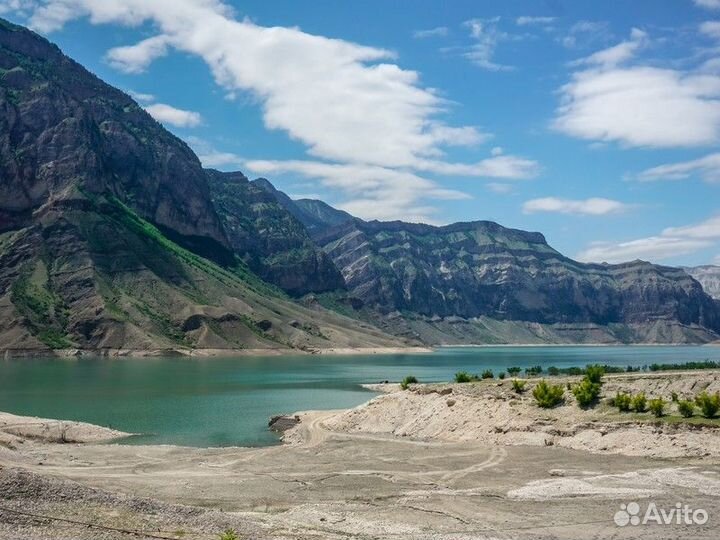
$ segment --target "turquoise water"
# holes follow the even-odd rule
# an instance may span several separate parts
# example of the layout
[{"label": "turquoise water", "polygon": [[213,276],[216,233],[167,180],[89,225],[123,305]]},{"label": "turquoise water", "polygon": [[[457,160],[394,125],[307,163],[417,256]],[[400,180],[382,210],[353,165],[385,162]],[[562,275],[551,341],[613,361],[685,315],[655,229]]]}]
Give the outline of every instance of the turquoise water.
[{"label": "turquoise water", "polygon": [[276,443],[277,437],[266,428],[271,415],[310,409],[328,409],[352,407],[369,399],[374,395],[360,387],[361,383],[399,380],[410,373],[425,382],[451,380],[458,370],[476,373],[489,368],[497,372],[511,366],[527,367],[534,365],[565,367],[598,363],[624,366],[720,359],[720,347],[489,347],[485,348],[445,348],[431,354],[253,357],[198,359],[177,358],[8,360],[0,361],[0,410],[18,414],[85,421],[143,435],[129,439],[128,443],[177,444],[196,446],[265,445]]}]

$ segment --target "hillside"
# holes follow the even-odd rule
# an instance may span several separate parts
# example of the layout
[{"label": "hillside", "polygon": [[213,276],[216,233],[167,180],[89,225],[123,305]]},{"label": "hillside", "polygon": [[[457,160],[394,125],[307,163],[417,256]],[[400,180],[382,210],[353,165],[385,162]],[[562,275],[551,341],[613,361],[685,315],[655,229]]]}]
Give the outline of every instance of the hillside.
[{"label": "hillside", "polygon": [[720,305],[706,294],[699,283],[680,269],[636,261],[616,265],[580,263],[564,256],[548,245],[542,234],[506,228],[492,222],[482,221],[453,224],[441,227],[400,222],[370,222],[355,219],[341,222],[329,221],[314,230],[313,238],[330,256],[343,274],[349,293],[364,303],[365,317],[389,332],[433,343],[521,343],[648,342],[652,343],[705,342],[717,340],[720,329]]},{"label": "hillside", "polygon": [[[154,120],[127,95],[111,87],[62,54],[58,48],[30,31],[0,20],[0,264],[0,351],[35,355],[55,349],[79,349],[99,352],[210,349],[266,349],[398,346],[400,342],[368,326],[316,306],[307,308],[294,303],[283,291],[259,279],[243,260],[252,246],[240,249],[237,238],[216,213],[206,175],[193,151]],[[311,248],[308,252],[322,262],[325,256]]]}]

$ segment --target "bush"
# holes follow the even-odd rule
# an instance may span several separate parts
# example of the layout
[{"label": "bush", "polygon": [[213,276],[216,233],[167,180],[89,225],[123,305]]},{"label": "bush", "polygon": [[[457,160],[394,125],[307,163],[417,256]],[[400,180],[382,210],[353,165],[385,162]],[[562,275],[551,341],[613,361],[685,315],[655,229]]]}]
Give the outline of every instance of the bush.
[{"label": "bush", "polygon": [[547,371],[550,376],[556,376],[560,374],[560,369],[554,366],[550,366]]},{"label": "bush", "polygon": [[549,385],[544,379],[537,384],[533,390],[533,395],[540,407],[545,408],[551,408],[556,406],[563,401],[564,391],[563,387],[560,385]]},{"label": "bush", "polygon": [[665,400],[661,398],[654,398],[649,401],[649,409],[652,414],[656,417],[662,417],[664,414],[664,408],[666,404]]},{"label": "bush", "polygon": [[512,379],[512,386],[514,391],[519,394],[524,392],[525,391],[526,383],[528,381],[516,379]]},{"label": "bush", "polygon": [[646,411],[647,400],[644,392],[642,392],[632,397],[632,407],[635,412],[642,413]]},{"label": "bush", "polygon": [[238,536],[236,531],[232,529],[228,529],[219,535],[219,540],[239,540],[239,536]]},{"label": "bush", "polygon": [[602,384],[602,378],[605,373],[605,368],[600,365],[587,365],[585,372],[585,376],[591,383],[598,384]]},{"label": "bush", "polygon": [[617,407],[620,412],[626,412],[630,411],[632,403],[632,399],[630,394],[618,392],[613,400],[613,405]]},{"label": "bush", "polygon": [[505,379],[505,374],[504,372],[500,372],[498,376],[498,378],[502,380]]},{"label": "bush", "polygon": [[472,381],[474,377],[467,372],[465,371],[461,371],[455,374],[455,382],[458,383],[468,383]]},{"label": "bush", "polygon": [[671,401],[674,402],[678,402],[679,398],[677,393],[673,391],[671,394]]},{"label": "bush", "polygon": [[678,410],[681,415],[685,418],[689,418],[693,416],[695,411],[695,405],[692,401],[688,400],[679,400],[678,403]]},{"label": "bush", "polygon": [[580,407],[588,407],[596,400],[600,393],[601,387],[599,383],[593,382],[588,378],[586,376],[583,381],[572,388],[572,392]]},{"label": "bush", "polygon": [[705,390],[695,397],[695,402],[701,410],[702,414],[705,418],[714,418],[720,408],[720,394],[716,393],[713,395],[708,394]]},{"label": "bush", "polygon": [[543,369],[542,366],[538,365],[538,366],[529,367],[525,369],[525,373],[530,376],[536,376],[542,373]]},{"label": "bush", "polygon": [[407,390],[410,385],[413,384],[417,384],[418,380],[415,376],[409,375],[410,376],[406,376],[401,382],[400,385],[403,390]]},{"label": "bush", "polygon": [[490,379],[494,378],[494,374],[493,374],[492,370],[486,370],[482,372],[481,377],[483,379]]},{"label": "bush", "polygon": [[516,376],[521,372],[521,368],[519,367],[508,367],[507,370],[508,374],[512,376]]}]

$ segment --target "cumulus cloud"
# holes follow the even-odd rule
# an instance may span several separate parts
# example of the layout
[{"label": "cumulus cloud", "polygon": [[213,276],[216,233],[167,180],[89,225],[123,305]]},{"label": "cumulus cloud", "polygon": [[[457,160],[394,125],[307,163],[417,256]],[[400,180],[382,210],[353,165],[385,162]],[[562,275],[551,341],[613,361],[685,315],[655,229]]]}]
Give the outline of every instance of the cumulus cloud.
[{"label": "cumulus cloud", "polygon": [[443,37],[448,35],[449,31],[447,27],[443,26],[439,26],[434,28],[421,30],[417,30],[413,33],[413,37],[417,39],[422,39],[436,37]]},{"label": "cumulus cloud", "polygon": [[[474,126],[452,126],[443,121],[443,116],[452,105],[432,89],[423,87],[419,73],[398,67],[392,51],[306,33],[297,28],[263,27],[247,19],[239,20],[231,8],[221,0],[37,0],[30,17],[31,26],[42,32],[55,31],[73,19],[87,17],[92,24],[115,24],[155,28],[155,34],[135,44],[113,48],[105,57],[111,65],[127,73],[137,73],[148,69],[152,61],[175,50],[201,57],[209,67],[216,81],[228,95],[250,94],[261,107],[266,129],[284,131],[290,138],[303,144],[314,162],[330,167],[347,167],[346,171],[362,175],[369,171],[391,171],[379,175],[379,180],[390,193],[394,182],[409,175],[431,182],[419,174],[450,174],[507,178],[527,178],[540,168],[534,161],[510,155],[492,156],[474,163],[451,163],[445,160],[446,147],[478,145],[490,136]],[[421,195],[397,199],[395,217],[406,217],[405,210],[420,217],[428,215],[429,205],[418,203],[422,196],[433,197],[443,193],[434,181],[435,188],[418,190]],[[201,121],[197,113],[152,104],[147,109],[162,121],[184,126],[195,125]],[[216,166],[234,163],[236,155],[216,151],[201,154],[205,165]],[[501,34],[485,27],[472,29],[478,41],[498,39]],[[314,168],[318,181],[325,182],[327,177]],[[354,193],[348,188],[342,187],[346,194]]]},{"label": "cumulus cloud", "polygon": [[225,167],[241,168],[244,164],[245,159],[239,155],[234,153],[219,151],[209,142],[196,136],[189,136],[184,139],[192,148],[195,152],[200,160],[203,166],[209,168],[227,168]]},{"label": "cumulus cloud", "polygon": [[708,248],[720,242],[720,216],[716,216],[700,223],[686,226],[666,228],[658,235],[619,243],[605,242],[596,242],[577,255],[578,260],[592,262],[605,262],[616,263],[640,258],[653,261],[667,259],[696,252],[702,249]]},{"label": "cumulus cloud", "polygon": [[700,72],[691,72],[630,64],[638,52],[649,41],[646,33],[636,29],[632,33],[630,39],[610,48],[598,52],[575,63],[580,69],[573,74],[570,82],[560,88],[561,102],[552,125],[556,130],[575,137],[596,141],[617,142],[627,146],[646,147],[688,147],[714,144],[720,140],[720,77]]},{"label": "cumulus cloud", "polygon": [[158,121],[164,124],[168,124],[177,127],[196,127],[202,123],[202,118],[200,114],[196,112],[176,108],[167,104],[159,103],[145,106],[145,110]]},{"label": "cumulus cloud", "polygon": [[548,16],[521,16],[516,19],[516,23],[518,26],[539,25],[545,25],[553,23],[556,19],[556,17]]},{"label": "cumulus cloud", "polygon": [[661,165],[647,169],[638,174],[636,178],[640,181],[645,182],[664,180],[683,180],[697,175],[706,182],[711,183],[720,183],[720,153],[713,153],[698,159],[682,162]]},{"label": "cumulus cloud", "polygon": [[552,197],[547,197],[526,201],[523,205],[523,212],[528,214],[541,212],[554,213],[598,216],[623,212],[631,208],[632,206],[618,201],[604,198],[590,198],[583,200],[575,200]]}]

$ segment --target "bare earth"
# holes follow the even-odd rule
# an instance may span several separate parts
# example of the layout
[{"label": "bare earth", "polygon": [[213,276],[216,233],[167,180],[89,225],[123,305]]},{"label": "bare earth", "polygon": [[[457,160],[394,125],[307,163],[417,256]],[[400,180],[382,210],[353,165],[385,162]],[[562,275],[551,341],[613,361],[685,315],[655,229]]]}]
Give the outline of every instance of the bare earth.
[{"label": "bare earth", "polygon": [[[460,385],[421,385],[402,392],[389,385],[387,393],[353,410],[299,413],[302,422],[285,434],[285,445],[257,449],[237,448],[205,449],[164,446],[133,446],[92,442],[58,444],[54,436],[37,438],[37,427],[24,434],[17,431],[17,425],[34,423],[24,418],[0,416],[0,534],[0,538],[131,538],[127,533],[46,519],[52,517],[135,531],[163,538],[211,539],[230,526],[243,538],[321,539],[374,538],[380,539],[583,538],[716,538],[720,514],[720,429],[716,421],[690,426],[668,419],[656,423],[648,416],[620,415],[602,403],[589,411],[580,410],[569,396],[565,405],[548,411],[535,408],[529,392],[516,396],[507,380]],[[690,372],[606,377],[605,392],[646,390],[648,396],[693,395],[705,387],[713,392],[720,387],[720,372]],[[710,520],[704,525],[690,524],[617,526],[612,518],[622,505],[633,501],[669,510],[678,502],[706,510]]]}]

